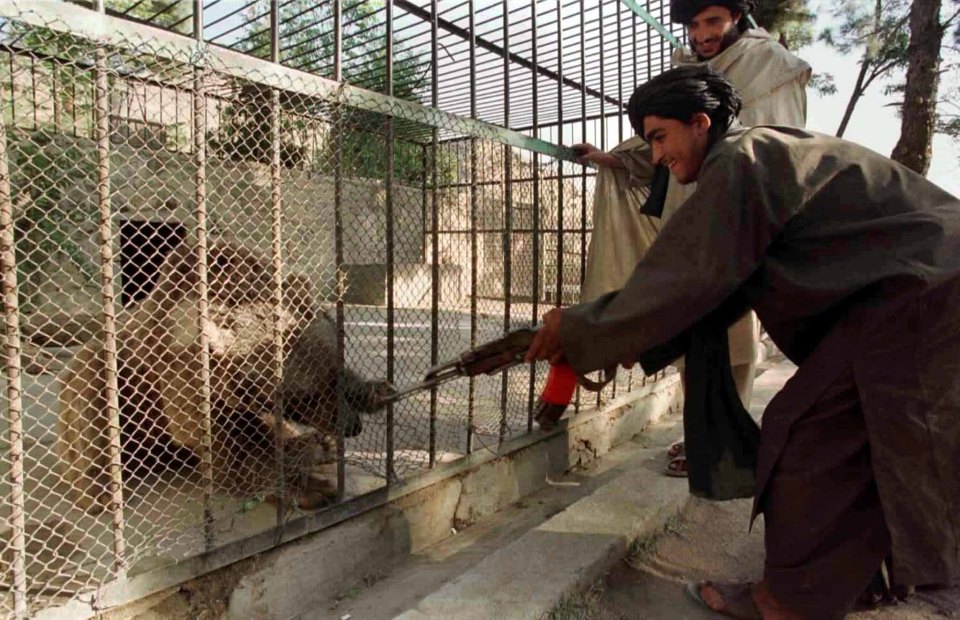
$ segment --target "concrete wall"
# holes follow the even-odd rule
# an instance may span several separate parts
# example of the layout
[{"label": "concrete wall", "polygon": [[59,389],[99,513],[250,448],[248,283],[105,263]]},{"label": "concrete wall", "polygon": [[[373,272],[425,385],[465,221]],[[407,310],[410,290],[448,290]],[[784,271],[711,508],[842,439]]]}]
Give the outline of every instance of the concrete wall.
[{"label": "concrete wall", "polygon": [[[63,135],[14,131],[9,134],[11,174],[19,215],[33,217],[40,206],[51,213],[47,232],[35,235],[39,243],[20,242],[20,260],[35,262],[38,274],[23,281],[22,303],[29,336],[41,330],[67,332],[58,337],[82,342],[89,334],[78,334],[84,318],[99,314],[101,306],[99,286],[100,254],[96,148],[91,140]],[[116,134],[110,157],[111,205],[117,225],[123,220],[183,222],[189,243],[196,239],[195,162],[190,154],[170,151],[145,141],[134,147],[128,137]],[[281,170],[282,252],[285,273],[304,273],[311,281],[315,300],[329,302],[335,298],[334,178],[314,175],[301,170]],[[210,237],[236,241],[270,256],[273,237],[273,210],[269,167],[259,163],[210,159],[206,164],[208,229]],[[386,191],[381,180],[345,179],[342,186],[345,264],[381,266],[386,262]],[[394,255],[396,263],[423,263],[422,189],[398,185],[392,190],[395,225]],[[40,155],[49,162],[40,178],[24,164]],[[119,237],[114,240],[114,255],[119,256]]]}]

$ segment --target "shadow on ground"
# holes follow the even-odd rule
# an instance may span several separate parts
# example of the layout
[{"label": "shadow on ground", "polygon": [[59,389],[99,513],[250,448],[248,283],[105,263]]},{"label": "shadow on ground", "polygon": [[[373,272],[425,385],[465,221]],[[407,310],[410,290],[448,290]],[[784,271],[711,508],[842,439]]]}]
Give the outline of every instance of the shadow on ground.
[{"label": "shadow on ground", "polygon": [[[683,586],[687,580],[713,579],[723,581],[757,580],[761,575],[763,563],[763,522],[759,517],[751,533],[747,530],[751,504],[750,499],[719,503],[692,499],[681,521],[670,524],[659,539],[639,544],[631,556],[608,573],[602,584],[586,595],[588,600],[579,612],[566,616],[570,618],[595,618],[605,620],[694,620],[723,618],[696,605],[685,594]],[[946,590],[919,592],[908,603],[850,615],[855,620],[928,620],[960,617],[960,587]]]}]

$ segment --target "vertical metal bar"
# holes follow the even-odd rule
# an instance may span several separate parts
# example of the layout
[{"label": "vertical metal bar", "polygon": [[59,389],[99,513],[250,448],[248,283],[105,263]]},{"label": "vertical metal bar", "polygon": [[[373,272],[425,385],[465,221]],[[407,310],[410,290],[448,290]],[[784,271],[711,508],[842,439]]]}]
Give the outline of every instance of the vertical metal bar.
[{"label": "vertical metal bar", "polygon": [[[476,137],[470,137],[470,253],[471,257],[470,276],[470,346],[475,348],[477,339],[477,323],[478,243],[478,207],[477,186],[478,146]],[[477,93],[476,81],[477,73],[476,50],[475,13],[474,0],[468,0],[469,22],[470,117],[477,119]],[[468,414],[466,444],[466,453],[470,454],[473,450],[475,402],[476,385],[474,377],[470,377],[468,384]]]},{"label": "vertical metal bar", "polygon": [[[431,132],[431,231],[431,276],[432,280],[431,311],[431,367],[437,366],[439,357],[439,300],[440,296],[439,247],[439,210],[437,190],[438,180],[437,158],[439,145],[438,129],[434,126]],[[431,106],[436,109],[438,105],[438,86],[439,74],[438,67],[439,23],[438,4],[437,0],[431,0]],[[434,385],[430,392],[429,466],[433,467],[436,462],[437,440],[437,389]]]},{"label": "vertical metal bar", "polygon": [[[659,73],[662,73],[665,65],[664,60],[664,51],[667,47],[666,39],[661,36],[659,40],[660,48],[660,69]],[[661,5],[661,14],[657,17],[663,17],[662,11],[663,7]]]},{"label": "vertical metal bar", "polygon": [[601,0],[598,5],[599,16],[598,17],[598,35],[600,52],[599,56],[600,80],[600,146],[601,150],[606,150],[607,146],[606,104],[605,53],[606,53],[605,36],[605,29],[604,1]]},{"label": "vertical metal bar", "polygon": [[333,17],[334,39],[334,56],[333,79],[339,83],[342,79],[342,5],[341,0],[333,0]]},{"label": "vertical metal bar", "polygon": [[[599,56],[600,78],[600,113],[599,117],[600,129],[600,148],[605,151],[607,147],[607,140],[605,82],[605,37],[604,0],[601,0],[598,5],[598,39],[600,52]],[[586,218],[585,195],[584,204],[581,215],[581,274],[585,272],[586,256]],[[596,404],[598,408],[601,406],[603,389],[596,393]]]},{"label": "vertical metal bar", "polygon": [[29,616],[26,577],[26,551],[24,473],[22,379],[21,340],[19,323],[18,286],[13,214],[10,187],[5,126],[5,119],[0,119],[0,251],[2,263],[4,314],[5,318],[7,404],[10,472],[9,521],[11,532],[9,545],[15,618],[22,619]]},{"label": "vertical metal bar", "polygon": [[37,91],[35,59],[31,54],[30,59],[31,93],[32,102],[31,103],[33,122],[33,128],[35,131],[38,127],[38,114]]},{"label": "vertical metal bar", "polygon": [[[563,209],[564,203],[564,175],[563,160],[558,160],[557,187],[557,236],[556,295],[555,305],[560,308],[563,299],[564,235]],[[557,125],[558,129],[557,142],[563,144],[563,0],[557,0],[556,4],[557,10],[557,71],[558,75],[557,86],[557,102],[558,118]]]},{"label": "vertical metal bar", "polygon": [[[385,177],[386,193],[385,197],[386,219],[387,342],[387,380],[393,383],[395,367],[395,311],[394,216],[394,127],[392,115],[386,118],[386,168]],[[393,96],[393,34],[394,30],[393,17],[393,0],[386,0],[385,6],[386,32],[386,60],[385,83],[387,96]],[[395,478],[394,443],[394,408],[392,404],[387,407],[386,420],[386,443],[387,459],[386,463],[387,485],[391,485]]]},{"label": "vertical metal bar", "polygon": [[15,54],[9,54],[10,79],[11,105],[11,126],[15,128],[17,123],[16,114],[16,101],[17,97],[16,88],[16,71]]},{"label": "vertical metal bar", "polygon": [[[586,11],[584,0],[580,0],[580,36],[581,82],[583,86],[581,90],[581,122],[582,142],[588,142],[587,134],[586,105],[586,42],[585,33]],[[580,240],[580,276],[579,280],[581,291],[584,282],[586,255],[585,228],[587,205],[587,167],[581,167],[580,174],[581,181],[580,204],[581,231]],[[576,413],[580,410],[582,394],[579,385],[576,390],[575,407]],[[596,399],[599,406],[599,392]],[[602,98],[600,102],[601,108],[604,102]],[[602,19],[599,26],[602,30]],[[601,57],[603,53],[602,47],[600,51]],[[601,7],[604,0],[600,0]]]},{"label": "vertical metal bar", "polygon": [[193,0],[192,5],[192,37],[199,43],[203,43],[203,0]]},{"label": "vertical metal bar", "polygon": [[[533,152],[532,175],[533,206],[532,221],[532,251],[533,255],[532,276],[532,322],[536,324],[539,320],[540,280],[540,164],[539,153]],[[537,5],[534,1],[531,5],[532,10],[531,33],[531,44],[532,114],[533,138],[539,138],[539,89],[537,67],[538,69],[538,36]],[[527,431],[533,431],[534,397],[536,386],[536,364],[530,364],[529,375]]]},{"label": "vertical metal bar", "polygon": [[279,40],[280,35],[279,31],[280,25],[280,1],[270,1],[270,16],[269,21],[270,31],[270,57],[272,62],[279,63],[281,50]]},{"label": "vertical metal bar", "polygon": [[94,103],[89,114],[87,115],[88,121],[87,125],[88,135],[93,139],[95,139],[96,127],[96,116],[95,112],[96,100],[96,81],[95,79],[91,85],[91,99]]},{"label": "vertical metal bar", "polygon": [[77,129],[77,92],[76,85],[77,81],[76,76],[76,66],[71,65],[71,107],[72,131],[75,136],[79,136]]},{"label": "vertical metal bar", "polygon": [[132,99],[140,105],[141,109],[141,118],[146,126],[148,119],[146,104],[147,100],[147,90],[149,86],[145,84],[141,85],[143,97],[142,101],[137,100],[138,91],[134,89]]},{"label": "vertical metal bar", "polygon": [[[580,99],[581,107],[581,124],[582,142],[587,142],[586,95],[586,83],[587,79],[586,70],[586,42],[585,31],[586,11],[585,0],[580,0],[579,4],[580,22],[580,34],[579,38],[581,66],[580,78],[581,84],[581,95]],[[586,172],[586,167],[581,167],[582,172],[581,175],[583,192],[582,195],[582,201],[585,206]]]},{"label": "vertical metal bar", "polygon": [[114,571],[116,576],[121,577],[125,575],[127,564],[125,555],[123,482],[122,475],[116,320],[115,314],[113,236],[112,225],[109,147],[109,89],[105,53],[102,48],[97,48],[95,58],[95,103],[96,137],[98,160],[98,191],[100,227],[101,283],[101,296],[104,325],[104,377],[106,386],[110,472],[111,504],[113,535]]},{"label": "vertical metal bar", "polygon": [[[631,94],[638,84],[637,83],[638,60],[637,57],[637,15],[631,11],[630,14],[632,22],[632,43],[631,48],[633,53],[632,55],[633,81],[632,83]],[[632,389],[634,376],[638,373],[634,368],[630,372],[629,389]],[[619,101],[624,102],[622,93]],[[631,126],[630,131],[630,136],[634,134]],[[621,110],[621,118],[622,120],[624,110]],[[621,131],[621,140],[625,139]],[[623,3],[618,3],[619,7]]]},{"label": "vertical metal bar", "polygon": [[53,115],[54,131],[60,133],[61,97],[60,88],[61,90],[60,70],[58,60],[54,58],[51,60],[52,86],[52,96]]},{"label": "vertical metal bar", "polygon": [[[668,66],[671,48],[665,37],[660,37],[661,55],[661,72],[666,70]],[[663,18],[663,12],[664,8],[662,4],[659,19],[662,24]]]},{"label": "vertical metal bar", "polygon": [[[338,110],[334,118],[334,151],[335,155],[334,168],[335,257],[336,277],[336,335],[338,368],[346,368],[346,359],[345,309],[346,277],[344,269],[343,183],[343,112]],[[337,473],[337,485],[338,501],[345,499],[346,488],[345,484],[346,470],[346,449],[345,420],[338,414],[336,451]]]},{"label": "vertical metal bar", "polygon": [[[632,38],[633,64],[633,83],[635,89],[639,84],[639,66],[638,25],[638,15],[631,11],[632,26],[633,34]],[[647,79],[650,79],[650,65],[651,51],[649,45],[650,28],[648,24],[647,26],[644,41],[647,41]],[[640,386],[645,387],[647,382],[646,376],[640,369],[639,373],[640,379]],[[631,125],[631,135],[635,134]]]},{"label": "vertical metal bar", "polygon": [[[623,88],[623,61],[617,62],[618,88],[618,99],[621,103],[621,107],[618,111],[618,143],[624,141],[624,114],[623,103],[624,99]],[[617,59],[620,60],[624,58],[623,53],[623,29],[622,14],[623,4],[617,1]]]},{"label": "vertical metal bar", "polygon": [[129,138],[131,133],[130,119],[132,119],[132,98],[131,96],[132,86],[128,81],[123,81],[123,90],[124,96],[123,101],[126,106],[124,117],[125,123],[125,138]]},{"label": "vertical metal bar", "polygon": [[[512,151],[510,146],[502,145],[503,167],[502,191],[504,224],[502,242],[504,276],[503,280],[504,302],[503,327],[504,333],[509,332],[511,325],[512,253],[512,229],[513,225],[512,208]],[[510,128],[510,67],[509,52],[510,48],[509,29],[509,0],[502,1],[503,22],[503,77],[504,99],[504,126]],[[500,418],[498,439],[499,443],[503,442],[507,433],[508,371],[504,370],[501,374]]]},{"label": "vertical metal bar", "polygon": [[[212,406],[209,295],[206,181],[206,118],[205,73],[201,67],[195,66],[193,92],[193,130],[194,138],[196,219],[197,233],[197,259],[200,362],[201,394],[201,474],[203,482],[203,522],[205,547],[208,552],[214,547],[214,539],[212,503],[214,489],[212,455],[212,425],[211,414]],[[193,17],[193,31],[199,43],[202,30],[202,0],[194,0]]]},{"label": "vertical metal bar", "polygon": [[632,65],[633,69],[633,83],[634,89],[639,86],[638,79],[638,64],[639,60],[638,55],[638,16],[633,12],[631,16],[632,20],[633,38],[632,36],[633,46],[633,61]]},{"label": "vertical metal bar", "polygon": [[[180,114],[179,97],[179,89],[174,89],[174,117],[178,119]],[[175,123],[175,144],[179,144],[179,123]],[[219,128],[220,123],[216,124]]]},{"label": "vertical metal bar", "polygon": [[[164,87],[160,87],[158,93],[158,121],[161,127],[165,127],[163,113],[164,115],[164,104],[163,95],[166,88]],[[165,146],[167,143],[165,129],[162,135],[163,135],[165,139]],[[176,114],[174,118],[176,119]]]},{"label": "vertical metal bar", "polygon": [[431,146],[424,144],[420,146],[420,169],[421,191],[421,238],[422,242],[421,259],[423,263],[427,263],[429,258],[427,244],[429,208],[429,193],[428,189],[430,177],[429,170],[429,157],[428,152]]},{"label": "vertical metal bar", "polygon": [[[273,400],[275,464],[278,482],[276,507],[277,545],[282,539],[288,500],[287,495],[287,478],[284,461],[283,426],[284,403],[281,388],[284,372],[283,291],[282,220],[281,127],[280,91],[275,88],[270,88],[271,182],[271,208],[272,250],[274,290],[273,320],[274,358],[274,396]],[[279,2],[272,2],[270,15],[271,61],[279,64],[280,56],[279,29]]]},{"label": "vertical metal bar", "polygon": [[[343,189],[343,125],[344,119],[341,102],[336,101],[333,118],[334,166],[335,261],[336,275],[336,335],[338,368],[346,368],[345,351],[345,313],[344,298],[346,290],[346,282],[344,270]],[[337,475],[337,493],[338,501],[343,501],[346,493],[345,479],[346,475],[346,441],[344,423],[338,414],[336,451]],[[342,81],[342,9],[341,0],[333,0],[334,55],[333,78],[338,83]]]}]

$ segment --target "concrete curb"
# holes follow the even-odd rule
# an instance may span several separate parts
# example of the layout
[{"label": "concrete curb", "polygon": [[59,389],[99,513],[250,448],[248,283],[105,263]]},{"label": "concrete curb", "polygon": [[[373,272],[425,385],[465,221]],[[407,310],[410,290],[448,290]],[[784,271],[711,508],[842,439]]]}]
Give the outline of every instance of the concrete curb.
[{"label": "concrete curb", "polygon": [[663,464],[662,449],[648,450],[634,470],[620,476],[482,561],[472,569],[421,600],[417,607],[397,616],[398,620],[416,620],[457,618],[463,620],[496,618],[539,619],[547,615],[567,594],[588,587],[597,580],[616,562],[625,557],[633,541],[655,534],[663,528],[669,518],[682,510],[689,498],[686,480],[667,477],[661,473]]},{"label": "concrete curb", "polygon": [[[541,619],[547,616],[566,595],[586,589],[598,581],[617,562],[624,558],[635,541],[659,533],[671,517],[682,511],[690,499],[686,480],[663,476],[663,449],[647,450],[631,471],[618,477],[480,562],[472,569],[421,600],[416,607],[398,616],[397,620],[431,620],[435,619],[482,620],[490,618]],[[766,406],[796,369],[790,362],[779,362],[761,374],[754,385],[751,413],[759,418]]]}]

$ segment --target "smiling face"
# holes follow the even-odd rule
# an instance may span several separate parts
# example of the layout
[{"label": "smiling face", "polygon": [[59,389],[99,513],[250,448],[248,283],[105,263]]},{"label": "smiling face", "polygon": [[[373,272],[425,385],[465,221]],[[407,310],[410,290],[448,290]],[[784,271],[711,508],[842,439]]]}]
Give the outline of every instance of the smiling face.
[{"label": "smiling face", "polygon": [[693,115],[689,122],[652,115],[644,116],[644,138],[652,146],[653,163],[666,166],[677,181],[683,185],[696,181],[701,167],[709,147],[709,131],[712,120],[705,114],[700,112]]},{"label": "smiling face", "polygon": [[700,60],[708,60],[722,52],[739,38],[740,34],[737,28],[737,23],[741,16],[739,12],[731,12],[728,8],[720,6],[709,6],[697,14],[687,26],[688,36],[692,48]]}]

